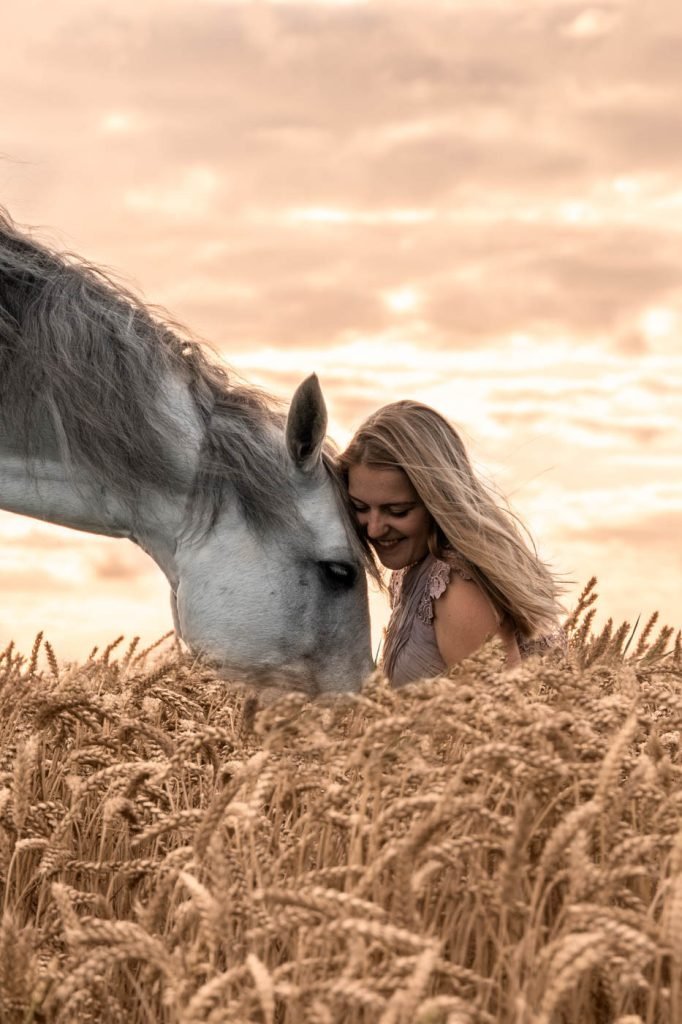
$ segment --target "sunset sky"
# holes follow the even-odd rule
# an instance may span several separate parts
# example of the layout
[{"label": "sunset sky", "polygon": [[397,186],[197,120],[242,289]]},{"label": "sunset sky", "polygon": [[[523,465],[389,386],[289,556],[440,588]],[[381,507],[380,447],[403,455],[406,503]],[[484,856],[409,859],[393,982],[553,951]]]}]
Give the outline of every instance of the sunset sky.
[{"label": "sunset sky", "polygon": [[[569,582],[568,605],[593,573],[599,577],[600,620],[646,617],[657,609],[670,625],[682,625],[682,7],[677,0],[587,4],[549,0],[336,0],[116,0],[24,0],[3,10],[3,59],[0,65],[0,204],[44,240],[110,268],[149,302],[159,304],[212,344],[241,375],[286,398],[310,371],[318,372],[328,401],[332,435],[342,444],[365,415],[387,401],[408,396],[436,406],[462,430],[478,466],[504,490],[533,533],[541,553]],[[167,584],[153,563],[127,542],[93,538],[3,513],[0,517],[0,649],[11,637],[24,649],[43,628],[61,657],[77,657],[123,633],[151,640],[171,627]],[[373,599],[376,633],[387,615],[380,599]]]}]

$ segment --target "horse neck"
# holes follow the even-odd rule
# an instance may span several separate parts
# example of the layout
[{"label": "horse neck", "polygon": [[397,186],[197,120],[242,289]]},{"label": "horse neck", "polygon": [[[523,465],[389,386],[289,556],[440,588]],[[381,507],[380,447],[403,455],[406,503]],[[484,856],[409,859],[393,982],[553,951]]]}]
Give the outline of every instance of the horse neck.
[{"label": "horse neck", "polygon": [[174,556],[176,546],[184,528],[188,501],[197,468],[202,433],[197,412],[184,381],[168,378],[159,390],[159,402],[167,413],[169,458],[175,469],[176,489],[165,493],[140,480],[132,488],[129,481],[119,490],[98,480],[96,470],[86,468],[76,462],[67,464],[60,454],[57,439],[61,423],[46,413],[38,435],[37,450],[27,458],[22,440],[10,435],[0,422],[0,509],[90,533],[133,540],[152,556],[172,583],[175,575]]},{"label": "horse neck", "polygon": [[162,495],[151,487],[140,486],[134,502],[124,500],[89,477],[82,471],[66,465],[53,454],[38,455],[28,459],[7,444],[7,438],[0,438],[0,509],[92,534],[132,540],[146,551],[164,572],[173,587],[176,581],[175,552],[178,538],[183,530],[186,511],[187,494],[179,493],[175,496]]}]

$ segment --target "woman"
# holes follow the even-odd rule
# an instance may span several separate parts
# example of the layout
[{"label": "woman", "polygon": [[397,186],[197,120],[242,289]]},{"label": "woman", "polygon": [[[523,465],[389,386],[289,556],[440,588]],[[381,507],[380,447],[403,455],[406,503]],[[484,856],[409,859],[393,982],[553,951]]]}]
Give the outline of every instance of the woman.
[{"label": "woman", "polygon": [[384,567],[392,570],[390,585],[392,612],[384,640],[383,669],[394,686],[440,674],[479,648],[491,635],[501,637],[509,667],[517,665],[523,655],[562,642],[558,625],[560,584],[525,543],[514,516],[475,475],[461,439],[451,425],[436,411],[415,401],[402,401],[382,407],[362,424],[339,460],[360,531]]}]

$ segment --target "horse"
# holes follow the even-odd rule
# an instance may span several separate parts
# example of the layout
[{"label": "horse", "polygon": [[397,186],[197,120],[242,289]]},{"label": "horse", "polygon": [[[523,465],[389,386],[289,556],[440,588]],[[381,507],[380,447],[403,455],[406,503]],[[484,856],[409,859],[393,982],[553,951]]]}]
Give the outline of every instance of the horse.
[{"label": "horse", "polygon": [[218,665],[222,675],[264,686],[283,686],[313,694],[358,690],[371,665],[366,569],[369,560],[355,530],[333,462],[324,397],[314,373],[299,384],[286,415],[269,395],[239,379],[203,344],[93,264],[40,242],[0,209],[0,509],[88,532],[127,539],[145,550],[169,580],[174,629],[188,648]]}]

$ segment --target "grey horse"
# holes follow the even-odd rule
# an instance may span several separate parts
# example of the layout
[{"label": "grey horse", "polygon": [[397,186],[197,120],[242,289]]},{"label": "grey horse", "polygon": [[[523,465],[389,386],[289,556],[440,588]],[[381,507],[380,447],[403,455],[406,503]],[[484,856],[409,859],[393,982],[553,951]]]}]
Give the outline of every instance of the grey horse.
[{"label": "grey horse", "polygon": [[367,557],[353,529],[325,436],[328,417],[317,377],[311,375],[297,388],[286,416],[261,391],[237,381],[203,348],[96,268],[40,244],[0,212],[0,508],[88,532],[133,540],[153,558],[169,580],[176,632],[190,647],[220,664],[225,673],[263,685],[283,685],[312,693],[357,690],[371,665],[366,579]]}]

